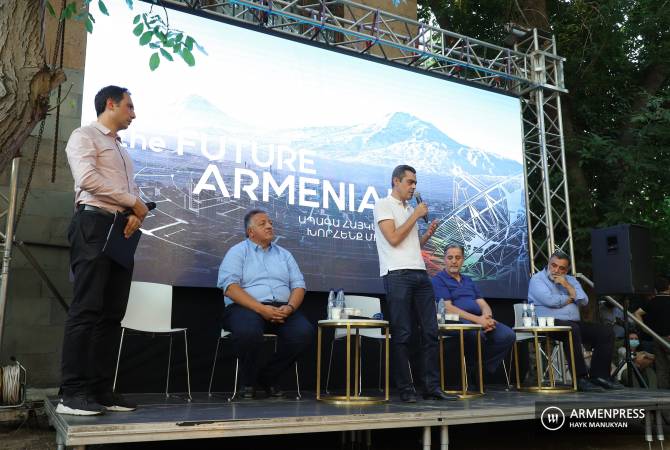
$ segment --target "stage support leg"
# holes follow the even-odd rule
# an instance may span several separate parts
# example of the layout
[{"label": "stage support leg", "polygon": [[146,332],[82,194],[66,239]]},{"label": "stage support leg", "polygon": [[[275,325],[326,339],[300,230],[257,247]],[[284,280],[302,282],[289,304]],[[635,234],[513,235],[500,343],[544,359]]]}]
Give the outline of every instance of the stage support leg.
[{"label": "stage support leg", "polygon": [[442,425],[440,428],[440,450],[448,450],[449,446],[449,444],[448,425]]},{"label": "stage support leg", "polygon": [[662,411],[659,409],[655,411],[655,416],[657,432],[657,439],[660,443],[660,446],[661,450],[663,450],[664,439],[663,422]]},{"label": "stage support leg", "polygon": [[372,448],[372,443],[371,430],[367,429],[369,430],[365,430],[365,434],[366,448],[369,450]]},{"label": "stage support leg", "polygon": [[427,426],[423,428],[423,450],[430,450],[431,448],[431,427]]},{"label": "stage support leg", "polygon": [[648,446],[649,450],[651,450],[651,444],[653,440],[652,429],[652,420],[651,415],[652,411],[650,410],[646,410],[645,419],[645,440],[648,444]]}]

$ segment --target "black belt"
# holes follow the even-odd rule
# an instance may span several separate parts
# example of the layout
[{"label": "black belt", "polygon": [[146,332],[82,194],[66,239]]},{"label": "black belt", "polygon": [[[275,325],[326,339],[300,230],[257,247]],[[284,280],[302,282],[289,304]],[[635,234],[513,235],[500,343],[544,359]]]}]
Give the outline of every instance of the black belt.
[{"label": "black belt", "polygon": [[273,301],[265,301],[260,303],[263,303],[261,304],[278,307],[282,306],[286,306],[288,303],[289,302]]},{"label": "black belt", "polygon": [[89,211],[98,213],[103,215],[107,217],[113,218],[114,214],[102,208],[91,205],[85,204],[79,204],[77,210],[81,212],[82,211]]},{"label": "black belt", "polygon": [[426,272],[426,270],[424,269],[397,269],[395,270],[390,270],[386,273],[390,274],[394,273],[413,272]]}]

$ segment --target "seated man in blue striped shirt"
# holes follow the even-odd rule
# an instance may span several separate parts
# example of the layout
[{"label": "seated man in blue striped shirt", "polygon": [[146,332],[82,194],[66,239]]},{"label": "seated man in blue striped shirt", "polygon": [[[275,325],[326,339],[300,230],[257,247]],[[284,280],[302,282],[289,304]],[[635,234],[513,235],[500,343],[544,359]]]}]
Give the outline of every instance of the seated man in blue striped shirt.
[{"label": "seated man in blue striped shirt", "polygon": [[[621,389],[625,387],[610,376],[611,362],[614,350],[614,333],[611,326],[581,320],[579,307],[588,305],[588,297],[575,277],[568,274],[570,266],[570,257],[558,249],[551,255],[548,266],[543,270],[534,274],[529,283],[528,297],[529,303],[535,304],[537,317],[554,317],[556,326],[571,326],[573,335],[575,368],[578,390],[585,392],[598,392],[607,389]],[[586,366],[582,349],[583,344],[593,351],[590,370]]]},{"label": "seated man in blue striped shirt", "polygon": [[[294,258],[287,250],[273,243],[274,235],[273,223],[264,210],[252,209],[244,217],[246,240],[232,247],[225,256],[220,266],[217,285],[224,293],[226,306],[223,316],[223,327],[230,332],[235,353],[240,359],[242,392],[243,398],[254,398],[256,385],[262,387],[268,396],[278,397],[283,395],[275,384],[282,372],[292,365],[313,340],[315,329],[299,309],[306,291],[303,276]],[[264,367],[258,367],[258,353],[265,333],[278,334],[278,350]]]}]

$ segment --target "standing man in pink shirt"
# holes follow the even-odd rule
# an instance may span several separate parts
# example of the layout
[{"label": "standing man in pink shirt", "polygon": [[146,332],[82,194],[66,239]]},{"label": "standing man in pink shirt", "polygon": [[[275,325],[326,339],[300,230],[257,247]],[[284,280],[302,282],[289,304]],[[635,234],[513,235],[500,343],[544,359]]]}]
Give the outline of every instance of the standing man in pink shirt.
[{"label": "standing man in pink shirt", "polygon": [[111,260],[101,252],[116,212],[128,212],[128,220],[124,232],[126,239],[139,229],[148,211],[140,196],[139,190],[133,179],[133,164],[117,133],[127,128],[135,117],[134,107],[128,90],[117,86],[108,86],[98,91],[94,101],[98,120],[73,131],[66,148],[67,157],[75,183],[75,213],[68,229],[71,269],[74,276],[73,296],[65,326],[61,368],[62,372],[61,399],[56,410],[60,414],[89,415],[102,414],[105,410],[118,411],[132,411],[137,407],[112,391],[112,381],[120,334],[120,322],[125,313],[133,271]]}]

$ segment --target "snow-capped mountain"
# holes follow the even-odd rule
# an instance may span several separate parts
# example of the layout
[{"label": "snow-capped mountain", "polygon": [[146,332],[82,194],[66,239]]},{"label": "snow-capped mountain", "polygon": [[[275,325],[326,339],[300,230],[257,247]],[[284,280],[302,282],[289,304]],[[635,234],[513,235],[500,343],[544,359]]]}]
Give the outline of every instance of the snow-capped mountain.
[{"label": "snow-capped mountain", "polygon": [[451,138],[433,125],[407,113],[397,112],[386,116],[377,122],[347,127],[316,127],[294,130],[282,133],[282,137],[291,142],[291,147],[309,149],[317,152],[320,158],[346,162],[389,167],[404,163],[411,164],[420,172],[442,174],[456,174],[463,172],[473,175],[489,175],[502,176],[517,174],[521,171],[520,163],[480,149],[468,147]]}]

